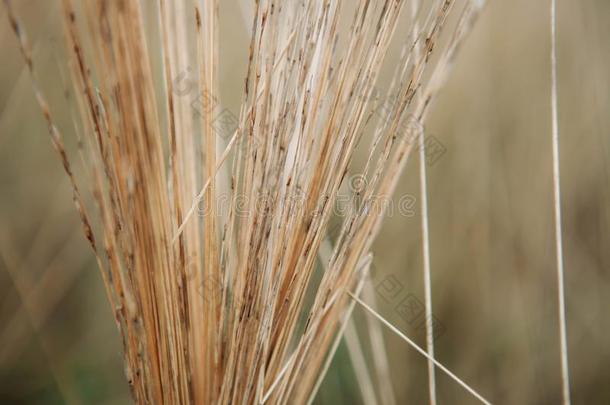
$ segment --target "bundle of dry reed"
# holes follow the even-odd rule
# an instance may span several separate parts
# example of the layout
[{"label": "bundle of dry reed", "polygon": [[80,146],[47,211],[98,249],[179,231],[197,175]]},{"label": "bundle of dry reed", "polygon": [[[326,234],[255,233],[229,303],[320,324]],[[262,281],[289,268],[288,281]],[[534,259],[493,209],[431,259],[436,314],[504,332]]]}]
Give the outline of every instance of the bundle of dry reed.
[{"label": "bundle of dry reed", "polygon": [[[256,0],[243,99],[235,125],[210,105],[220,105],[218,1],[183,1],[91,0],[75,6],[73,0],[62,0],[63,17],[70,58],[65,67],[71,72],[81,124],[78,153],[87,172],[74,175],[62,136],[39,89],[27,39],[10,6],[5,0],[57,152],[71,181],[81,221],[96,256],[123,341],[126,373],[136,403],[310,403],[323,377],[331,347],[340,335],[353,303],[348,292],[358,295],[371,260],[369,249],[380,227],[383,211],[371,209],[371,200],[390,198],[428,109],[462,40],[483,2],[466,1],[443,40],[440,32],[458,8],[454,0],[430,1],[412,16],[403,0],[358,1],[322,0],[312,2]],[[360,175],[363,180],[348,211],[338,220],[332,210],[358,147],[364,148],[368,157]],[[207,108],[195,115],[187,99],[177,97],[176,78],[189,66],[196,66],[197,86]],[[391,104],[373,94],[392,41],[400,41],[402,52],[387,93],[393,93]],[[331,220],[342,223],[329,257],[319,254]],[[161,46],[153,50],[145,13],[156,15]],[[88,210],[76,176],[90,187],[94,202]],[[408,38],[394,38],[399,23],[412,27]],[[152,66],[161,58],[163,78],[154,76]],[[382,120],[370,112],[382,106],[386,112]],[[164,84],[158,98],[158,82]]]}]

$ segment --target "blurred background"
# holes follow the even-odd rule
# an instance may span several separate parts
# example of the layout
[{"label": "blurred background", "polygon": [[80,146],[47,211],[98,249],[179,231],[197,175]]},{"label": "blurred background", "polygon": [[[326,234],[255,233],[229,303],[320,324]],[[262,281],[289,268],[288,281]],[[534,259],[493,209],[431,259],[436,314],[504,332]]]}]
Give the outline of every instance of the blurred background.
[{"label": "blurred background", "polygon": [[[452,74],[433,107],[425,130],[445,147],[445,153],[428,167],[433,309],[440,331],[435,344],[436,358],[495,404],[559,404],[561,396],[556,268],[555,264],[551,146],[549,1],[490,1],[458,56]],[[119,339],[95,261],[82,233],[68,182],[53,151],[4,8],[0,7],[0,47],[3,59],[0,74],[0,404],[59,404],[67,402],[94,404],[125,404],[131,401],[124,378]],[[558,66],[566,304],[572,398],[575,404],[610,404],[610,179],[610,2],[604,0],[558,1]],[[423,301],[418,164],[415,154],[409,161],[395,196],[413,195],[413,215],[388,217],[374,247],[374,272],[371,281],[378,292],[377,311],[423,347],[426,338],[417,322],[406,318],[395,308],[407,296]],[[39,75],[52,106],[65,104],[62,37],[58,1],[20,0],[17,7],[32,42]],[[428,404],[426,360],[389,331],[382,329],[389,356],[393,388],[399,404]],[[221,87],[226,104],[238,112],[248,31],[226,23],[221,30]],[[342,343],[317,399],[318,404],[364,404],[346,348]],[[474,404],[479,403],[451,379],[437,371],[439,404]],[[221,3],[221,23],[240,12],[232,0]],[[398,298],[383,296],[383,283],[390,279],[402,287]],[[69,111],[57,111],[59,125],[72,129]],[[354,318],[359,329],[366,330],[364,314],[357,308]]]}]

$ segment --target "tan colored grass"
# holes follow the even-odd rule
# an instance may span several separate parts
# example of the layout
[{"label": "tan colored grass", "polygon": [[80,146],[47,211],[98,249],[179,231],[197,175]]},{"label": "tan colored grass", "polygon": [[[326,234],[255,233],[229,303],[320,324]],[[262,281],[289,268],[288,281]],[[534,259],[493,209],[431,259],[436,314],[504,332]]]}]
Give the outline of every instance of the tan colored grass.
[{"label": "tan colored grass", "polygon": [[[367,266],[365,259],[380,228],[383,213],[371,210],[367,203],[351,204],[330,257],[320,261],[319,248],[326,236],[336,197],[346,179],[356,148],[367,148],[368,161],[361,175],[367,179],[361,201],[390,198],[413,145],[411,132],[421,124],[461,41],[481,3],[467,1],[455,29],[441,42],[442,29],[456,8],[454,0],[434,1],[416,17],[420,31],[401,42],[402,54],[389,90],[397,96],[384,119],[371,119],[372,94],[399,24],[414,24],[402,0],[360,1],[256,2],[245,85],[237,129],[230,134],[227,149],[222,153],[214,110],[196,116],[185,100],[175,98],[174,79],[185,66],[197,66],[198,91],[220,101],[218,74],[218,1],[154,2],[161,48],[153,49],[146,35],[143,10],[152,4],[130,0],[73,2],[61,0],[69,57],[66,67],[71,73],[83,128],[81,155],[87,171],[81,174],[95,199],[95,220],[90,219],[63,143],[41,91],[36,91],[56,149],[72,182],[75,201],[88,239],[95,251],[124,345],[126,374],[136,403],[273,403],[307,403],[316,393],[331,348],[347,318],[351,297],[344,292],[361,289]],[[35,69],[24,32],[5,1],[36,89]],[[217,176],[222,170],[229,175],[228,215],[217,212],[220,188]],[[154,77],[150,66],[162,59],[163,78]],[[163,82],[163,98],[157,101],[155,84]],[[321,282],[313,282],[316,269],[322,272]],[[369,146],[365,134],[372,126],[373,136]],[[417,42],[420,53],[412,52]]]}]

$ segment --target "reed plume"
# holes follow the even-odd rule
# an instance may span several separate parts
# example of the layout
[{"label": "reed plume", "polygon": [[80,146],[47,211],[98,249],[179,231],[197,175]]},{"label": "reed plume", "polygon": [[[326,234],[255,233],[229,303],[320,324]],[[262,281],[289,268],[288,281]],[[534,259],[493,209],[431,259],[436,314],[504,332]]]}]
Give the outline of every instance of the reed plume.
[{"label": "reed plume", "polygon": [[[87,238],[95,253],[124,347],[125,372],[136,403],[178,404],[311,403],[354,302],[363,285],[371,260],[370,247],[380,227],[384,212],[372,203],[390,199],[432,102],[468,29],[482,6],[482,1],[466,1],[459,9],[454,0],[429,1],[412,17],[402,0],[358,1],[323,0],[310,2],[262,0],[255,2],[241,108],[235,115],[223,107],[219,81],[219,1],[179,1],[96,0],[77,2],[62,0],[62,17],[69,58],[65,63],[75,90],[78,115],[78,154],[85,170],[77,174],[38,83],[29,45],[9,1],[5,1],[54,144],[69,177]],[[388,87],[380,92],[379,78],[394,42],[402,49]],[[200,108],[194,109],[190,99],[180,97],[184,72],[194,79]],[[337,196],[352,185],[349,208],[339,216],[334,209]],[[353,187],[355,151],[364,150],[366,160]],[[78,181],[86,184],[93,203],[82,196]],[[410,26],[408,37],[396,36],[400,25]],[[321,244],[331,242],[330,254],[322,254]],[[162,75],[152,73],[160,60]]]}]

